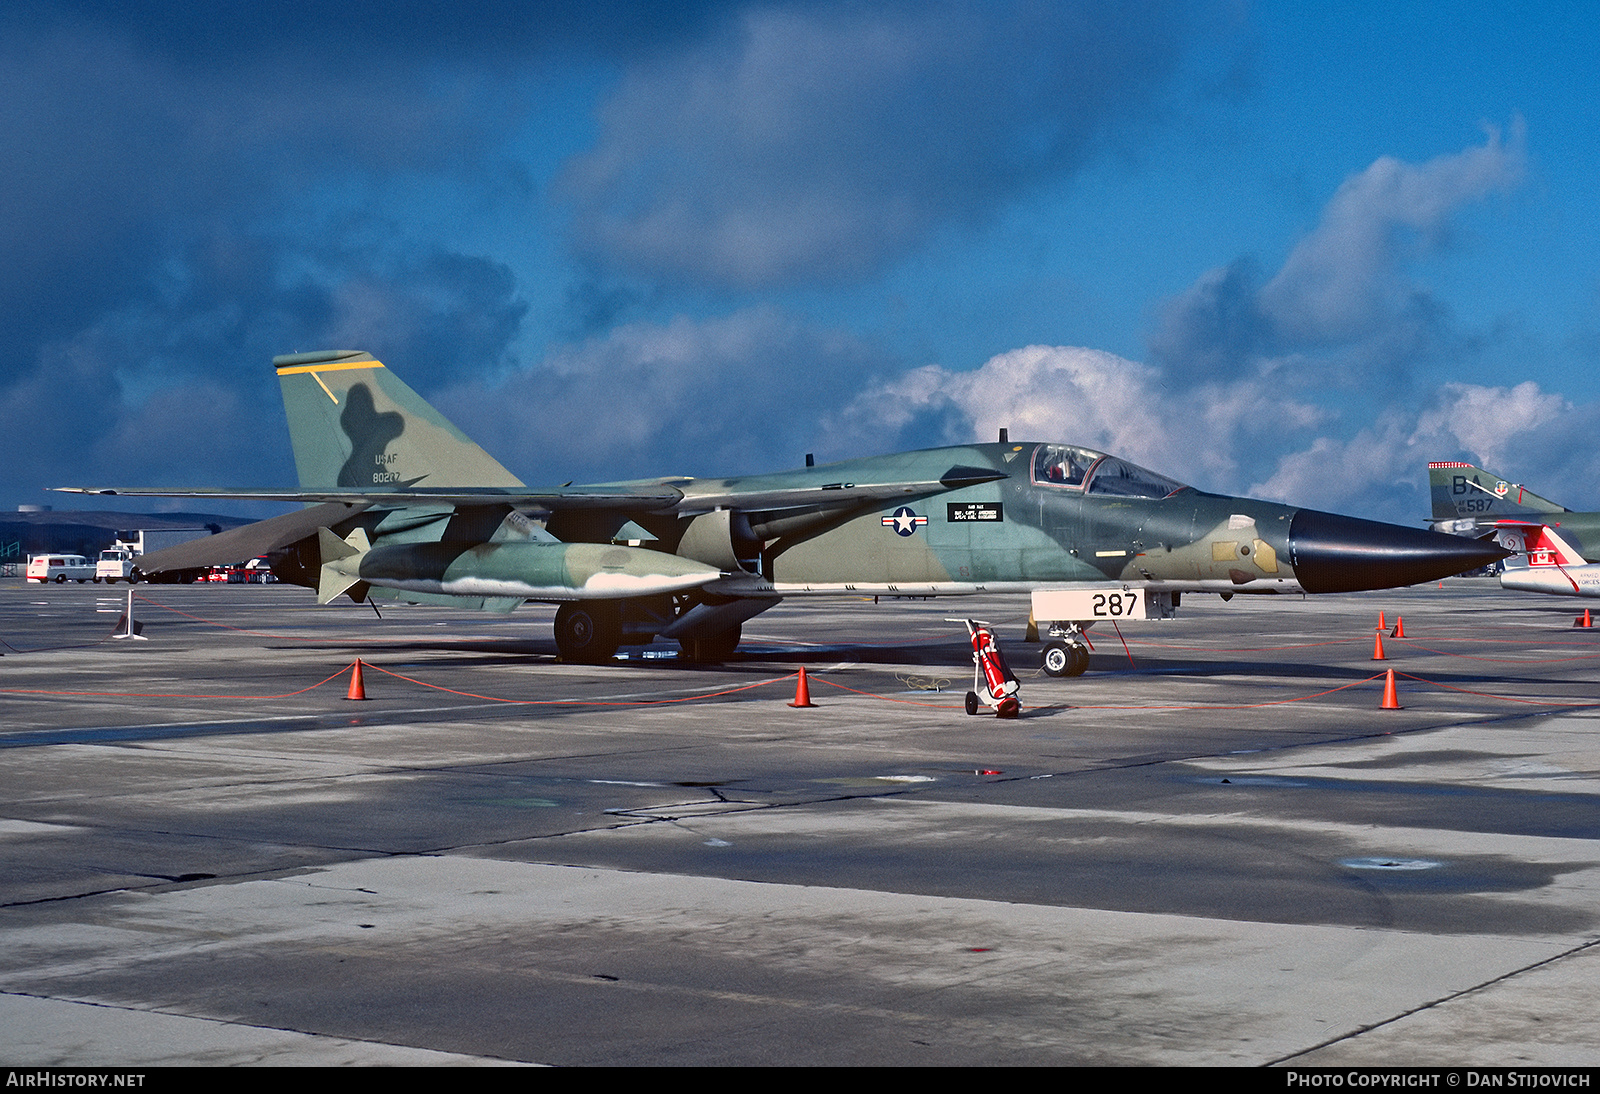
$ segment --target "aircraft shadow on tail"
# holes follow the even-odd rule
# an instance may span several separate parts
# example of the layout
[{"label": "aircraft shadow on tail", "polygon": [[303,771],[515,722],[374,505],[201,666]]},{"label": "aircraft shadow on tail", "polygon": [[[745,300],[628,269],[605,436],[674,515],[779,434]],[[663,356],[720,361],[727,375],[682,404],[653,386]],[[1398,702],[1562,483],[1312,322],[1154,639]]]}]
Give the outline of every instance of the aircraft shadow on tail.
[{"label": "aircraft shadow on tail", "polygon": [[583,486],[528,488],[373,357],[355,350],[275,357],[300,481],[299,490],[63,488],[78,493],[276,500],[305,503],[301,510],[142,558],[146,576],[267,554],[279,578],[317,590],[318,601],[380,599],[508,612],[527,600],[559,603],[554,634],[563,659],[604,662],[624,643],[675,638],[688,659],[716,662],[734,653],[744,622],[790,596],[924,596],[1028,591],[1045,645],[1044,668],[1053,675],[1077,675],[1089,662],[1083,628],[1096,621],[1170,617],[1184,593],[1303,594],[1387,588],[1433,580],[1501,559],[1507,552],[1496,544],[1250,499],[1206,493],[1108,454],[1062,443],[997,441],[859,459],[771,474],[722,478],[661,478]]},{"label": "aircraft shadow on tail", "polygon": [[1600,597],[1600,522],[1600,512],[1574,512],[1492,472],[1468,463],[1441,461],[1428,463],[1432,512],[1430,524],[1436,530],[1479,539],[1490,538],[1514,554],[1504,562],[1500,578],[1503,589],[1571,596]]}]

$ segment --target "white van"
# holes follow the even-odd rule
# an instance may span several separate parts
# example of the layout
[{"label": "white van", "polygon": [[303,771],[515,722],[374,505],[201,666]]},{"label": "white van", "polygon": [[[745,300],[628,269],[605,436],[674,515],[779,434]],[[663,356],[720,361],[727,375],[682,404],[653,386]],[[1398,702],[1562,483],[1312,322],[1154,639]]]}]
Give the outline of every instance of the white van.
[{"label": "white van", "polygon": [[30,556],[26,571],[26,580],[42,583],[53,581],[61,583],[71,580],[81,583],[92,580],[98,581],[95,564],[83,556],[75,554],[47,554]]}]

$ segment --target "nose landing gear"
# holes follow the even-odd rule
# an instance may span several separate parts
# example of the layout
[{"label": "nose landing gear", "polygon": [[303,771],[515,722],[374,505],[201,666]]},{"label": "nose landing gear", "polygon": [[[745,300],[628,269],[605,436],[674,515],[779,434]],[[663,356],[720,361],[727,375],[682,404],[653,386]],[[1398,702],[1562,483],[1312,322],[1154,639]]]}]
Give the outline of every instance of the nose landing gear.
[{"label": "nose landing gear", "polygon": [[1083,674],[1089,665],[1090,649],[1083,625],[1075,622],[1050,622],[1042,652],[1041,667],[1046,674],[1053,677],[1075,677]]},{"label": "nose landing gear", "polygon": [[1079,676],[1085,672],[1089,663],[1089,650],[1079,643],[1060,640],[1053,640],[1045,644],[1042,655],[1042,669],[1048,675],[1054,677]]}]

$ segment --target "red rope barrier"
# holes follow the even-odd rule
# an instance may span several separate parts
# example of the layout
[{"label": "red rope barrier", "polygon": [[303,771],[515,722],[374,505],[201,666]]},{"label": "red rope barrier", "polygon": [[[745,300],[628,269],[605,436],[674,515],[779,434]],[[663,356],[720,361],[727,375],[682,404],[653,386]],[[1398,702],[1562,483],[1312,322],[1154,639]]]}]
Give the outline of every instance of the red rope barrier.
[{"label": "red rope barrier", "polygon": [[716,698],[768,686],[797,678],[798,672],[728,689],[673,698],[638,700],[592,700],[570,699],[542,700],[509,699],[456,690],[433,684],[364,661],[363,665],[368,669],[426,688],[456,695],[511,705],[570,706],[644,706],[680,703],[700,699]]},{"label": "red rope barrier", "polygon": [[[363,661],[366,668],[427,689],[484,701],[512,705],[575,707],[585,706],[612,707],[669,705],[731,696],[796,679],[798,672],[721,690],[660,699],[616,700],[551,699],[541,700],[501,698],[437,685]],[[1258,709],[1317,699],[1384,678],[1383,672],[1342,685],[1296,697],[1243,704],[1046,705],[1032,710],[1067,709],[1110,711],[1185,711]],[[114,698],[275,700],[299,696],[324,686],[354,670],[352,665],[302,689],[273,695],[139,693],[3,688],[0,694]],[[1460,687],[1408,673],[1396,673],[1412,681],[1468,695],[1500,701],[1574,709],[1600,707],[1600,701],[1578,701],[1512,696]],[[1365,637],[1263,647],[1221,648],[1158,642],[1135,642],[1144,646],[1207,653],[1271,652],[1364,642]],[[1493,658],[1446,651],[1407,639],[1407,647],[1441,656],[1512,665],[1557,664],[1600,657],[1600,651],[1571,657],[1534,659]],[[289,641],[329,641],[325,636],[295,636],[256,631],[211,620],[140,595],[135,599],[197,622],[246,635]],[[882,701],[939,710],[959,710],[963,707],[893,697],[856,688],[819,676],[818,680],[843,691]],[[93,648],[111,639],[110,635],[96,642],[23,651],[0,639],[0,643],[20,653],[60,649]],[[390,641],[387,637],[370,639],[339,638],[340,643]],[[1115,629],[1132,663],[1131,650],[1119,627]],[[1456,642],[1489,641],[1477,638],[1434,640]],[[923,639],[914,644],[944,640],[946,636]]]},{"label": "red rope barrier", "polygon": [[41,689],[0,689],[0,694],[28,694],[62,696],[126,698],[275,700],[302,695],[324,685],[353,670],[351,666],[342,669],[312,685],[292,692],[273,695],[213,695],[170,693],[128,693],[85,691],[61,691]]}]

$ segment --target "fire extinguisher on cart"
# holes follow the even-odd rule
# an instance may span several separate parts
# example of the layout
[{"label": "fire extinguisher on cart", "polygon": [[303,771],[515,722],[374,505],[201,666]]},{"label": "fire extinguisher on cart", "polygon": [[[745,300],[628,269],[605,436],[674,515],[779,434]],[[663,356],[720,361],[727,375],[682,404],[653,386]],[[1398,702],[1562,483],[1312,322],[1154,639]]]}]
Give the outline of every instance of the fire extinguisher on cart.
[{"label": "fire extinguisher on cart", "polygon": [[989,623],[963,618],[968,629],[973,650],[974,672],[973,690],[967,693],[965,706],[968,715],[976,715],[981,705],[993,709],[999,718],[1015,718],[1020,714],[1019,683],[1007,664]]}]

